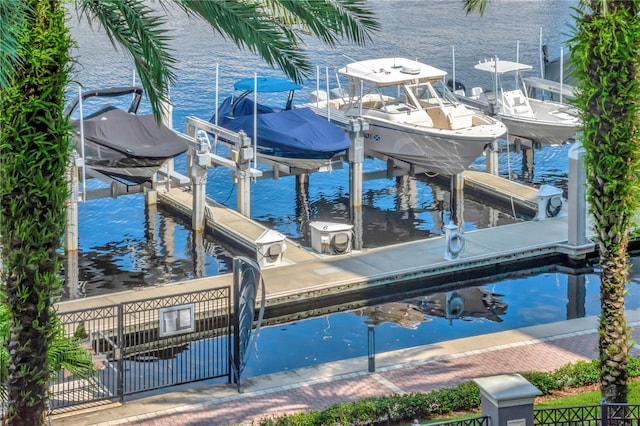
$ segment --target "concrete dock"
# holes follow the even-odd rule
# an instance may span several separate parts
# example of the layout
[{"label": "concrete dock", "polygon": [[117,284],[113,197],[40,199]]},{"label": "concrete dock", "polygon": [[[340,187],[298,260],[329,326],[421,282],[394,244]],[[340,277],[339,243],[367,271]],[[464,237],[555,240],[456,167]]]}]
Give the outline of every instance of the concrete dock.
[{"label": "concrete dock", "polygon": [[[446,237],[438,237],[379,248],[356,251],[341,255],[324,255],[300,246],[292,240],[286,240],[287,247],[282,264],[261,269],[266,286],[266,307],[285,306],[294,310],[296,304],[322,304],[322,297],[351,296],[410,283],[417,283],[422,286],[435,286],[480,276],[489,276],[501,271],[518,270],[526,265],[561,262],[567,255],[581,257],[591,252],[594,246],[568,247],[568,223],[566,215],[562,213],[556,217],[540,220],[533,220],[492,228],[470,231],[463,234],[465,245],[464,250],[456,260],[445,260]],[[233,281],[232,273],[138,290],[62,302],[58,305],[61,312],[123,302],[231,285]],[[255,240],[266,228],[254,221],[220,205],[211,200],[207,200],[205,213],[207,229],[216,237],[221,237],[244,247],[248,252],[255,251]],[[190,191],[177,188],[158,193],[158,201],[179,214],[189,216],[192,202]],[[516,196],[523,202],[530,202],[535,193],[533,188],[518,188],[491,175],[492,180],[498,180],[502,187],[493,183],[494,192],[499,190],[510,196]]]}]

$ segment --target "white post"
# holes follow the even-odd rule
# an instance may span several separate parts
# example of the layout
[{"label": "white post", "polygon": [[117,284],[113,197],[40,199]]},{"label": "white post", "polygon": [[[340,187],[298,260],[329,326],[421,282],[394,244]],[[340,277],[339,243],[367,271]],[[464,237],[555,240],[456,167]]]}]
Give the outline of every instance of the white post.
[{"label": "white post", "polygon": [[586,236],[587,209],[586,194],[586,170],[584,162],[586,152],[581,143],[576,142],[569,151],[569,168],[568,191],[568,245],[578,247],[591,243]]},{"label": "white post", "polygon": [[560,53],[560,76],[559,80],[560,86],[560,96],[559,100],[561,104],[563,101],[563,70],[563,49],[561,46]]},{"label": "white post", "polygon": [[82,161],[82,174],[81,178],[82,186],[82,200],[86,200],[86,187],[85,183],[86,169],[85,156],[84,135],[83,112],[82,88],[78,84],[79,98],[79,124],[80,130],[81,150],[80,154]]},{"label": "white post", "polygon": [[544,69],[545,71],[544,63],[543,50],[542,52],[543,42],[542,27],[540,27],[539,34],[539,55],[540,67],[541,77],[545,79],[545,74]]},{"label": "white post", "polygon": [[208,149],[208,143],[206,134],[201,134],[196,138],[198,142],[196,150],[189,149],[194,152],[192,154],[192,163],[190,173],[192,189],[192,228],[194,232],[203,232],[205,229],[206,190],[207,173],[210,159]]},{"label": "white post", "polygon": [[78,200],[79,196],[78,183],[78,168],[76,164],[76,161],[78,157],[77,153],[74,151],[71,156],[69,165],[67,167],[67,179],[70,195],[67,203],[66,216],[65,250],[67,252],[77,251],[79,246],[78,221]]},{"label": "white post", "polygon": [[455,52],[455,46],[452,46],[452,80],[453,78],[452,87],[452,91],[455,95],[456,91],[456,75]]},{"label": "white post", "polygon": [[254,168],[258,167],[257,166],[257,131],[258,133],[257,124],[257,112],[258,94],[258,90],[257,73],[254,73],[254,108],[253,115],[254,113],[253,120],[254,131],[253,144],[253,148],[254,152],[253,159]]}]

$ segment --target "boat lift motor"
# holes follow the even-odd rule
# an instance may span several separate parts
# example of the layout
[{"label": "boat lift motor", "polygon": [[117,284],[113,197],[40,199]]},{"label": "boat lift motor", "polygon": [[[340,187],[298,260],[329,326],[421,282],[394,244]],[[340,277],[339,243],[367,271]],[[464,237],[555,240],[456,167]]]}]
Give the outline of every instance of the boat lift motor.
[{"label": "boat lift motor", "polygon": [[458,230],[458,226],[453,223],[450,223],[444,226],[445,234],[445,254],[444,256],[445,260],[453,260],[457,259],[464,249],[465,245],[465,241],[464,237]]},{"label": "boat lift motor", "polygon": [[562,197],[563,191],[560,189],[550,185],[543,185],[538,189],[537,200],[537,215],[535,220],[543,220],[549,218],[556,217],[561,211],[564,203]]},{"label": "boat lift motor", "polygon": [[284,262],[284,253],[286,250],[286,246],[285,241],[286,237],[282,234],[276,231],[268,229],[263,232],[255,241],[257,254],[257,262],[260,267],[268,267],[282,265]]},{"label": "boat lift motor", "polygon": [[332,255],[349,253],[352,249],[353,230],[353,225],[340,223],[335,223],[318,221],[310,222],[311,234],[312,248],[319,253]]}]

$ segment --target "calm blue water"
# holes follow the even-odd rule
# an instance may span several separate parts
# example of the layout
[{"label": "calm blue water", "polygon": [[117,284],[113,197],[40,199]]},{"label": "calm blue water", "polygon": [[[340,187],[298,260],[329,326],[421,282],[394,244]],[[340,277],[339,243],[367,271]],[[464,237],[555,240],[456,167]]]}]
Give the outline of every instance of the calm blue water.
[{"label": "calm blue water", "polygon": [[[538,274],[523,278],[506,279],[476,287],[470,287],[459,290],[427,294],[381,305],[327,315],[301,321],[262,329],[247,364],[245,375],[252,376],[309,366],[327,362],[368,355],[368,324],[375,324],[375,352],[379,353],[467,337],[600,314],[599,279],[595,274],[572,276],[556,272]],[[640,271],[632,271],[633,281],[628,285],[627,309],[640,309]],[[281,348],[290,348],[291,356],[283,357]],[[361,369],[368,368],[365,359]]]}]

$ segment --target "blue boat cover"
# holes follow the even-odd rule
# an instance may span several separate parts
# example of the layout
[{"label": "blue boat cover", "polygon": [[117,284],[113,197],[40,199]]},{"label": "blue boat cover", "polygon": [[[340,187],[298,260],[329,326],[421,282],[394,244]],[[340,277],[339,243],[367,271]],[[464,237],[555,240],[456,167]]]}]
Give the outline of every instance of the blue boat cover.
[{"label": "blue boat cover", "polygon": [[303,89],[301,88],[303,87],[291,81],[284,79],[269,77],[256,78],[258,79],[250,78],[245,78],[234,83],[234,89],[245,91],[254,91],[257,81],[257,92],[280,92]]},{"label": "blue boat cover", "polygon": [[[258,132],[257,148],[270,150],[284,157],[289,156],[297,158],[330,158],[334,155],[349,148],[351,144],[350,138],[342,129],[316,114],[308,108],[284,110],[258,104],[257,126]],[[231,112],[234,97],[228,97],[221,104],[218,112],[219,116],[218,125],[236,132],[242,130],[253,139],[254,131],[253,115],[254,103],[251,99],[244,98],[240,99]],[[210,122],[216,122],[213,116]]]}]

